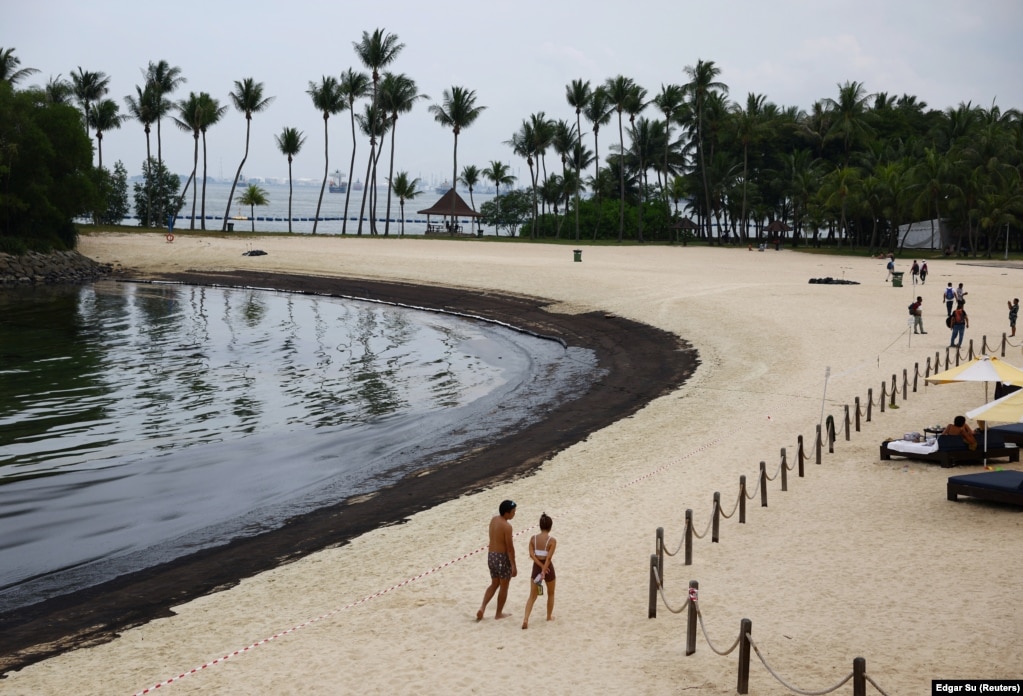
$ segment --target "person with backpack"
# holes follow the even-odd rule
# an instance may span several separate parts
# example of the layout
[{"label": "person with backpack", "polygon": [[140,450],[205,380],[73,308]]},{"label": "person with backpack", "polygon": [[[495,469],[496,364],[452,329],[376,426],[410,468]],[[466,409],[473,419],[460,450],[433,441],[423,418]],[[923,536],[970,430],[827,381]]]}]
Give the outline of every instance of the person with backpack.
[{"label": "person with backpack", "polygon": [[947,316],[951,316],[952,314],[955,297],[955,292],[950,281],[944,292],[943,297],[947,310]]},{"label": "person with backpack", "polygon": [[949,347],[961,348],[964,336],[965,329],[969,327],[969,323],[968,316],[962,304],[960,304],[952,313],[950,317],[951,327],[952,332]]},{"label": "person with backpack", "polygon": [[1008,303],[1009,314],[1008,315],[1011,332],[1010,336],[1015,336],[1016,332],[1016,323],[1019,310],[1019,299],[1014,297],[1014,300]]},{"label": "person with backpack", "polygon": [[920,271],[920,267],[918,264],[917,260],[914,260],[911,269],[912,284],[915,285],[917,284],[918,278]]},{"label": "person with backpack", "polygon": [[922,312],[921,308],[922,302],[922,297],[918,296],[915,302],[909,305],[909,313],[914,319],[914,334],[926,334],[927,332],[923,330],[922,319]]},{"label": "person with backpack", "polygon": [[928,262],[924,261],[920,268],[920,278],[921,284],[925,284],[926,278],[928,271],[927,263]]}]

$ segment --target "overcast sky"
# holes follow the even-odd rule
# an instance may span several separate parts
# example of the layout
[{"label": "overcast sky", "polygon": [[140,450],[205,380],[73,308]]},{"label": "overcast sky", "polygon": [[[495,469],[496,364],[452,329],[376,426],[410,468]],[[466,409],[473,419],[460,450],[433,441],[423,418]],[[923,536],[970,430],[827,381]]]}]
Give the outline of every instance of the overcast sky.
[{"label": "overcast sky", "polygon": [[[565,86],[575,78],[598,84],[619,74],[632,78],[654,95],[665,84],[686,82],[685,68],[702,59],[716,62],[731,99],[744,104],[748,92],[760,93],[776,104],[808,109],[815,100],[836,96],[840,82],[860,81],[869,92],[910,93],[939,110],[968,101],[984,106],[1023,107],[1023,0],[724,0],[686,4],[677,0],[513,0],[493,2],[374,0],[368,2],[184,0],[158,2],[39,0],[5,4],[0,23],[0,48],[14,48],[22,66],[41,70],[20,85],[43,85],[52,76],[68,77],[77,67],[109,75],[110,97],[123,106],[150,61],[166,60],[181,69],[188,82],[171,97],[176,100],[204,90],[227,106],[234,81],[254,77],[275,100],[267,111],[254,115],[246,176],[287,177],[287,163],[273,140],[285,125],[303,130],[308,139],[294,163],[295,177],[320,178],[323,172],[323,122],[306,92],[309,82],[353,68],[363,70],[351,46],[364,32],[383,27],[406,45],[389,69],[410,76],[429,98],[398,120],[396,167],[431,184],[451,177],[453,134],[436,123],[426,108],[454,84],[474,91],[485,112],[459,139],[458,168],[501,160],[523,181],[529,176],[526,166],[505,143],[530,114],[543,111],[551,118],[575,119],[565,99]],[[244,151],[245,117],[233,108],[208,134],[210,176],[233,177]],[[104,136],[104,164],[122,160],[131,175],[140,172],[146,144],[140,123],[130,122]],[[186,175],[191,171],[192,137],[164,123],[164,157],[172,171]],[[330,169],[346,171],[351,152],[349,116],[346,111],[330,119]],[[600,132],[600,157],[617,138],[616,127]],[[369,145],[359,141],[356,160],[364,168]]]}]

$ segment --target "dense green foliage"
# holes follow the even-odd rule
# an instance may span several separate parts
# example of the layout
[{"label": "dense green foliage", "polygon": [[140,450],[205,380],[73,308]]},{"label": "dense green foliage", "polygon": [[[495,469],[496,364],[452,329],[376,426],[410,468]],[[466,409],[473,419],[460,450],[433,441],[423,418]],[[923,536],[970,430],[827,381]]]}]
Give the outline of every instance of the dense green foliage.
[{"label": "dense green foliage", "polygon": [[73,249],[78,235],[72,219],[104,209],[101,185],[92,164],[92,148],[81,122],[81,116],[74,107],[48,102],[43,92],[35,90],[15,91],[10,82],[0,81],[0,250],[8,251],[62,249]]},{"label": "dense green foliage", "polygon": [[178,194],[181,185],[179,176],[168,171],[166,166],[154,159],[151,159],[143,165],[143,182],[133,184],[133,196],[140,226],[160,227],[169,225],[171,217],[176,217],[182,208],[183,200]]}]

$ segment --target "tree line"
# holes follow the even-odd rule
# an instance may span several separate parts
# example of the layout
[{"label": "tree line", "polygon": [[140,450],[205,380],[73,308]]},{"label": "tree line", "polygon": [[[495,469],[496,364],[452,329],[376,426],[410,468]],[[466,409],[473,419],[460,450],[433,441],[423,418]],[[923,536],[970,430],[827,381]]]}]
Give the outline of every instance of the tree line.
[{"label": "tree line", "polygon": [[[506,162],[458,167],[458,136],[485,111],[472,89],[452,85],[427,111],[453,134],[452,183],[472,190],[485,179],[497,186],[498,199],[484,209],[486,221],[534,238],[570,236],[645,241],[691,238],[744,244],[772,237],[799,243],[847,245],[894,252],[904,241],[898,227],[914,220],[943,220],[955,247],[988,254],[1011,238],[1018,247],[1023,203],[1023,118],[1018,110],[964,103],[940,111],[909,94],[870,93],[861,82],[838,83],[836,96],[817,100],[806,110],[776,105],[761,94],[749,93],[743,102],[733,102],[716,63],[700,60],[684,69],[686,82],[662,85],[655,95],[629,77],[618,75],[596,84],[579,78],[565,86],[565,118],[549,118],[544,110],[530,114],[504,144],[525,161],[529,172],[525,218],[520,200],[500,196],[516,183]],[[69,79],[51,78],[39,97],[55,104],[78,103],[87,138],[94,133],[101,172],[103,135],[131,119],[142,125],[148,145],[142,192],[136,184],[136,207],[142,225],[161,225],[168,210],[177,213],[191,189],[191,225],[194,230],[197,204],[201,229],[205,229],[206,133],[229,109],[205,91],[174,101],[170,97],[186,81],[179,68],[159,60],[148,65],[134,94],[125,97],[126,114],[107,96],[107,75],[78,68]],[[354,233],[378,234],[378,205],[384,205],[383,235],[389,234],[393,194],[404,216],[404,203],[419,194],[418,180],[395,168],[395,133],[400,118],[429,96],[421,93],[411,76],[389,71],[404,47],[397,36],[379,28],[353,43],[355,56],[368,73],[353,69],[309,83],[307,93],[324,121],[324,167],[316,220],[330,171],[329,118],[348,111],[351,149],[347,181],[353,181],[359,143],[366,143],[365,178],[367,189]],[[163,166],[161,126],[164,119],[193,136],[193,168],[186,185],[170,198],[176,186]],[[230,202],[249,152],[251,120],[273,101],[259,81],[249,77],[235,82],[228,101],[246,117],[245,152],[235,175]],[[0,49],[0,78],[11,85],[29,75],[10,49]],[[290,164],[305,142],[304,132],[287,126],[274,140]],[[612,128],[606,154],[601,158],[600,132]],[[346,198],[342,233],[348,233],[350,190]],[[377,201],[377,183],[386,184],[386,204]],[[150,136],[155,125],[156,155],[152,156]],[[203,171],[198,176],[201,143]]]}]

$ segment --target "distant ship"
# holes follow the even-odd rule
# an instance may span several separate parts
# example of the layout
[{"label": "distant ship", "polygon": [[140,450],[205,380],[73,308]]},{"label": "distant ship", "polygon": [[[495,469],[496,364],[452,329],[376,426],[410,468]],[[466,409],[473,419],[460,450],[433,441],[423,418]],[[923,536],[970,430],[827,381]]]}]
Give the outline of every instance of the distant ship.
[{"label": "distant ship", "polygon": [[441,185],[437,186],[435,190],[436,193],[442,195],[448,192],[452,187],[450,182],[444,181]]},{"label": "distant ship", "polygon": [[347,193],[347,184],[343,179],[343,175],[339,170],[334,172],[334,178],[329,179],[329,193]]},{"label": "distant ship", "polygon": [[355,191],[361,191],[365,188],[361,180],[358,180],[352,184],[352,190]]}]

